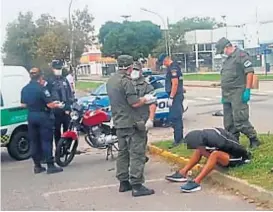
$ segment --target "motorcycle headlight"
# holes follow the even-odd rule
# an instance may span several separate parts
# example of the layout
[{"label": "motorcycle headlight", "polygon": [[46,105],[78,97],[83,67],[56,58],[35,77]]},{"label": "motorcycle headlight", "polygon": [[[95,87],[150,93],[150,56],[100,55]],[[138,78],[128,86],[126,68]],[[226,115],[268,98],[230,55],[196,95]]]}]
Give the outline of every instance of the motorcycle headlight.
[{"label": "motorcycle headlight", "polygon": [[72,120],[77,120],[79,117],[79,115],[77,111],[72,111],[70,115],[70,116]]}]

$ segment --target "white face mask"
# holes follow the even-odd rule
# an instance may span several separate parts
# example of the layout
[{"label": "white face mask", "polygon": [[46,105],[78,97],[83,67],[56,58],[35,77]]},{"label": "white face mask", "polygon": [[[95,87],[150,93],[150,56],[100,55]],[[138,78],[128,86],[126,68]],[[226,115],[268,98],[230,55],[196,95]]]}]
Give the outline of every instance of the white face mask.
[{"label": "white face mask", "polygon": [[63,75],[62,74],[62,70],[61,69],[59,70],[57,69],[53,69],[53,71],[54,75],[59,76]]},{"label": "white face mask", "polygon": [[137,80],[140,76],[140,71],[134,70],[133,70],[130,75],[132,80]]}]

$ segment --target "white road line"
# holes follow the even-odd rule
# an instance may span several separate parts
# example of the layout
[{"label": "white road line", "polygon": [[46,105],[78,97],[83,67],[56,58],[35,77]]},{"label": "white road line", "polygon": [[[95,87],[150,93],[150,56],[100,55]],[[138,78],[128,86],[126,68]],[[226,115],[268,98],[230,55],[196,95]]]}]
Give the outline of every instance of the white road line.
[{"label": "white road line", "polygon": [[193,103],[197,101],[195,100],[191,100],[187,99],[188,104],[189,103]]},{"label": "white road line", "polygon": [[[96,186],[86,187],[70,189],[67,189],[55,191],[43,193],[42,195],[45,197],[49,197],[51,195],[57,194],[61,194],[71,192],[83,191],[90,190],[103,189],[113,187],[117,187],[120,185],[118,184],[110,184],[106,185]],[[148,183],[164,181],[166,179],[160,178],[158,179],[156,179],[146,180],[146,183]]]},{"label": "white road line", "polygon": [[208,101],[212,101],[214,99],[203,97],[196,97],[195,99]]}]

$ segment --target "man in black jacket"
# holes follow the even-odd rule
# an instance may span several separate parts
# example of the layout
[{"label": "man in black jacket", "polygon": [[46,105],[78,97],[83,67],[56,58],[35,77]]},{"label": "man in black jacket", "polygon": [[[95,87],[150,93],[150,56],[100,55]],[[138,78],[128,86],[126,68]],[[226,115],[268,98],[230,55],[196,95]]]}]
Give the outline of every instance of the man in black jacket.
[{"label": "man in black jacket", "polygon": [[[232,167],[236,166],[241,165],[250,161],[250,154],[237,140],[234,135],[223,129],[219,128],[211,128],[213,129],[195,130],[190,132],[186,135],[185,140],[188,149],[195,149],[194,153],[188,163],[184,168],[177,172],[172,175],[166,176],[166,180],[173,182],[188,182],[181,186],[181,190],[188,193],[201,190],[200,182],[213,170],[216,165],[219,165],[225,167]],[[198,164],[203,156],[207,158],[207,161],[203,168],[197,177],[193,180],[188,180],[187,177],[188,172],[197,164]]]}]

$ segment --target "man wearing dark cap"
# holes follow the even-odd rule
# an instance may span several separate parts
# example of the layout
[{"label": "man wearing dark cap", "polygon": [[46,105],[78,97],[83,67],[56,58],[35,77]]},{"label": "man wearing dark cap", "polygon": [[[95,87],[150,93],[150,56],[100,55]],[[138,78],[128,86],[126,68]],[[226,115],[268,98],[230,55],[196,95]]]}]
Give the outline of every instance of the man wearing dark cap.
[{"label": "man wearing dark cap", "polygon": [[47,87],[51,93],[52,97],[55,101],[59,101],[64,103],[64,108],[60,108],[54,109],[55,122],[54,137],[56,147],[58,145],[57,144],[61,137],[61,128],[63,128],[64,133],[68,128],[70,117],[69,112],[70,114],[71,109],[71,105],[74,97],[69,83],[66,78],[62,75],[62,71],[64,64],[62,60],[53,60],[51,65],[52,67],[52,74],[48,81]]},{"label": "man wearing dark cap", "polygon": [[180,66],[169,57],[165,54],[161,54],[158,59],[159,64],[167,67],[166,80],[165,85],[165,89],[169,96],[168,102],[169,112],[169,120],[173,129],[174,129],[174,142],[172,147],[179,145],[182,141],[183,137],[183,119],[182,121],[183,113],[183,101],[184,97],[183,90],[183,75]]},{"label": "man wearing dark cap", "polygon": [[222,98],[224,118],[224,125],[225,129],[232,133],[239,141],[240,132],[244,134],[249,138],[250,144],[250,148],[254,148],[260,145],[255,129],[249,121],[249,109],[248,102],[251,96],[251,88],[253,83],[253,79],[254,71],[250,58],[247,52],[235,47],[231,44],[229,40],[223,37],[216,44],[216,54],[225,54],[226,58],[223,64],[221,72],[221,78]]},{"label": "man wearing dark cap", "polygon": [[42,74],[39,68],[32,68],[30,71],[30,75],[31,81],[22,89],[21,94],[21,102],[22,106],[27,108],[28,112],[28,129],[29,137],[31,144],[32,152],[32,156],[34,164],[34,173],[37,174],[46,171],[46,169],[41,165],[41,161],[45,158],[47,164],[47,173],[50,174],[59,172],[63,171],[61,167],[55,167],[52,155],[53,129],[54,120],[50,112],[51,109],[64,107],[60,102],[53,101],[52,97],[50,93],[45,86],[42,85]]},{"label": "man wearing dark cap", "polygon": [[149,94],[140,98],[138,97],[134,86],[130,77],[133,69],[133,57],[126,55],[120,55],[117,60],[119,70],[112,76],[110,78],[107,83],[107,92],[109,97],[114,125],[117,130],[118,141],[119,149],[117,161],[117,170],[116,175],[120,183],[119,192],[124,192],[132,190],[132,196],[142,196],[154,194],[154,190],[146,188],[143,184],[144,182],[144,177],[143,175],[146,157],[145,158],[146,142],[145,138],[146,136],[145,122],[139,118],[140,116],[137,109],[155,100],[154,96]]},{"label": "man wearing dark cap", "polygon": [[[171,175],[166,176],[166,180],[173,182],[185,182],[187,183],[181,186],[181,191],[188,193],[197,191],[201,190],[200,182],[214,169],[217,164],[223,167],[233,167],[241,165],[250,162],[251,155],[239,142],[232,134],[225,130],[220,128],[211,128],[213,129],[195,130],[190,132],[186,135],[185,140],[188,149],[195,149],[189,161],[184,168],[177,172]],[[193,167],[199,163],[203,156],[207,158],[207,161],[200,173],[193,180],[187,179],[187,174]]]}]

